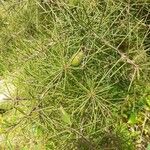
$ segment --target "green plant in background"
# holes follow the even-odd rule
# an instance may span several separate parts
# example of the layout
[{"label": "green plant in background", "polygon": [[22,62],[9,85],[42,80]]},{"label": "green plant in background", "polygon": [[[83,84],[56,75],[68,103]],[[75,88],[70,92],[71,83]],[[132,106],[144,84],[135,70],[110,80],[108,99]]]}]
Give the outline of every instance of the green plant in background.
[{"label": "green plant in background", "polygon": [[28,150],[32,149],[47,150],[77,150],[117,149],[129,150],[149,148],[150,133],[149,126],[150,125],[149,116],[150,107],[149,100],[150,65],[149,52],[149,18],[150,14],[149,1],[144,0],[131,2],[117,0],[113,1],[109,0],[87,0],[83,1],[73,0],[56,1],[52,0],[45,1],[39,0],[27,0],[13,1],[0,1],[0,69],[1,81],[9,77],[13,80],[13,84],[15,88],[15,95],[9,95],[9,101],[0,104],[1,115],[0,118],[0,143],[1,149],[19,149]]}]

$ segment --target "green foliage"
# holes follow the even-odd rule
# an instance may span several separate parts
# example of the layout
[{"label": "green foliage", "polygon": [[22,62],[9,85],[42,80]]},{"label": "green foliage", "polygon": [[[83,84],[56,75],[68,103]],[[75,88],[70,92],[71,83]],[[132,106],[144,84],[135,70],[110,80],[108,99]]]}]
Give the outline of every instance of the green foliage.
[{"label": "green foliage", "polygon": [[62,106],[60,108],[62,119],[64,122],[65,123],[68,125],[71,125],[72,124],[71,121],[70,115],[64,110]]},{"label": "green foliage", "polygon": [[146,150],[150,150],[150,145],[149,143]]},{"label": "green foliage", "polygon": [[131,113],[129,118],[128,123],[133,124],[135,124],[137,121],[137,116],[135,112],[134,112],[132,113]]},{"label": "green foliage", "polygon": [[149,19],[150,15],[149,8],[149,1],[144,0],[128,2],[123,0],[100,0],[64,0],[66,1],[52,0],[45,1],[39,0],[28,0],[12,1],[1,1],[0,8],[0,75],[3,80],[11,78],[16,91],[14,95],[9,97],[11,106],[0,108],[4,110],[0,117],[1,125],[0,132],[3,140],[1,145],[6,149],[32,149],[53,150],[96,149],[112,148],[120,150],[130,150],[146,148],[149,140],[149,123],[150,100],[149,95],[150,91],[149,84],[150,80],[149,37]]}]

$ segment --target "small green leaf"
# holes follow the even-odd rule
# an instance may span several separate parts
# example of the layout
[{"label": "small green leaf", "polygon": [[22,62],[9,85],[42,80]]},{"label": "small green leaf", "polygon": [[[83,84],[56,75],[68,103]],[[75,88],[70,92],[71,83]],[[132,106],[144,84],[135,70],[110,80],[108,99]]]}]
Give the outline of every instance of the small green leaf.
[{"label": "small green leaf", "polygon": [[146,150],[150,150],[150,143],[148,143],[148,145],[146,149]]},{"label": "small green leaf", "polygon": [[133,124],[137,123],[137,114],[134,112],[133,111],[130,115],[128,122],[129,124]]},{"label": "small green leaf", "polygon": [[60,109],[62,116],[62,118],[63,122],[67,124],[67,125],[71,125],[72,124],[70,115],[66,112],[62,106],[61,105]]},{"label": "small green leaf", "polygon": [[81,63],[84,57],[84,52],[82,50],[74,54],[71,58],[71,65],[75,67],[79,66]]},{"label": "small green leaf", "polygon": [[150,107],[150,96],[148,96],[146,100],[148,106]]}]

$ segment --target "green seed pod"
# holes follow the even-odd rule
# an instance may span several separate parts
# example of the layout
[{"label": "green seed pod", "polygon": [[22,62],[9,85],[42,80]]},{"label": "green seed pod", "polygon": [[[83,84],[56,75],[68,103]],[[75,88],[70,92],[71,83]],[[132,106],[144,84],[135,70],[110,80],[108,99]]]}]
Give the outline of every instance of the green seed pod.
[{"label": "green seed pod", "polygon": [[81,63],[84,57],[84,52],[82,50],[78,52],[73,55],[71,59],[71,65],[75,67],[79,66]]}]

